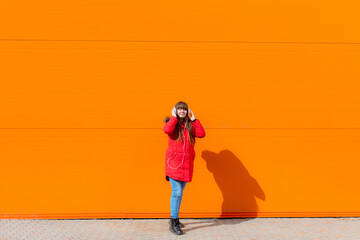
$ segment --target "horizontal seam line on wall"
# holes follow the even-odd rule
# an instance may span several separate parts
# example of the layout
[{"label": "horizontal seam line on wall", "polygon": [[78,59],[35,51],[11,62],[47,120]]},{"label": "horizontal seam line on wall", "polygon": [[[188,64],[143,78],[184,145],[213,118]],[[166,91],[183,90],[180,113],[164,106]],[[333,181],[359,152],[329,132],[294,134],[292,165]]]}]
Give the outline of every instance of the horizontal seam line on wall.
[{"label": "horizontal seam line on wall", "polygon": [[314,44],[329,45],[334,44],[355,45],[359,45],[360,43],[358,42],[268,42],[246,41],[181,41],[173,40],[175,41],[147,40],[111,40],[101,39],[97,40],[93,39],[85,40],[87,39],[0,39],[0,41],[25,41],[34,42],[38,41],[45,42],[112,42],[117,43],[115,42],[132,43],[202,43],[231,44]]},{"label": "horizontal seam line on wall", "polygon": [[[358,217],[360,212],[199,212],[195,213],[182,213],[183,218],[217,218],[222,214],[225,218],[230,217],[240,218],[253,217],[263,217],[268,218],[281,217],[285,218],[294,217],[298,218],[323,217]],[[26,219],[28,218],[33,219],[38,219],[47,218],[51,219],[56,218],[62,219],[62,218],[66,219],[91,218],[116,218],[120,219],[137,218],[168,218],[169,213],[52,213],[38,214],[34,213],[32,214],[27,213],[23,214],[8,214],[0,213],[0,218],[3,219],[11,218]]]},{"label": "horizontal seam line on wall", "polygon": [[[31,215],[44,215],[63,214],[91,214],[95,215],[104,214],[167,214],[170,212],[99,212],[68,212],[60,213],[53,212],[49,213],[0,213],[0,215],[22,215],[26,214]],[[204,214],[225,213],[274,213],[360,213],[359,211],[263,211],[265,212],[259,211],[241,211],[235,212],[237,211],[231,212],[212,212],[208,211],[210,212],[186,212],[181,214],[195,214],[193,213],[200,214]]]},{"label": "horizontal seam line on wall", "polygon": [[[162,128],[0,128],[0,130],[27,130],[25,129],[32,130],[83,130],[162,130]],[[210,128],[204,127],[205,129],[212,130],[355,130],[360,129],[360,128],[234,128],[228,127]]]}]

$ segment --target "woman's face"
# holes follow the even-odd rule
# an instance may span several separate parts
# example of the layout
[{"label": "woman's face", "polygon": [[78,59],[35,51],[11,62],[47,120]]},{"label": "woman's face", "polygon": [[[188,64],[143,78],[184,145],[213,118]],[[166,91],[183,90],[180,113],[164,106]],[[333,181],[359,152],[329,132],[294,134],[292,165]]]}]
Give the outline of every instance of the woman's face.
[{"label": "woman's face", "polygon": [[178,108],[177,110],[177,114],[179,118],[185,118],[187,115],[187,110],[186,109]]}]

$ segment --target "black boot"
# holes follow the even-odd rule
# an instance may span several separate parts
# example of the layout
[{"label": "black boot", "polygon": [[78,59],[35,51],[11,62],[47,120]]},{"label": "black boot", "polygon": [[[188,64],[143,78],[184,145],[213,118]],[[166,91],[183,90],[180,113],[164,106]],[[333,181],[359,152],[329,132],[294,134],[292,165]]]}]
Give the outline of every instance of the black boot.
[{"label": "black boot", "polygon": [[[184,228],[185,227],[179,220],[179,226],[180,228]],[[171,225],[171,218],[169,221],[169,225]]]},{"label": "black boot", "polygon": [[170,224],[171,222],[169,230],[174,234],[177,235],[182,235],[183,233],[183,232],[180,228],[179,224],[179,220],[178,218],[176,219],[170,219]]}]

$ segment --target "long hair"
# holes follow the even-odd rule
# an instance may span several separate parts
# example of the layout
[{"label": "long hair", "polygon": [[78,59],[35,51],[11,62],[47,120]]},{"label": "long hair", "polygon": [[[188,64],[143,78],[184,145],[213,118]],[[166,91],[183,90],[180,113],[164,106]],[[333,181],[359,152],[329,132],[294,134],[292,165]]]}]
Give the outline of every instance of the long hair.
[{"label": "long hair", "polygon": [[[176,111],[180,108],[186,110],[187,112],[187,114],[183,121],[188,132],[188,134],[187,138],[191,145],[194,145],[195,143],[195,136],[193,126],[188,116],[189,114],[189,110],[188,106],[185,102],[179,101],[175,106]],[[183,132],[184,130],[180,123],[180,121],[179,120],[175,127],[174,132],[176,141],[180,142],[181,141],[183,140]],[[169,121],[169,119],[171,118],[167,117],[165,118],[165,122]]]}]

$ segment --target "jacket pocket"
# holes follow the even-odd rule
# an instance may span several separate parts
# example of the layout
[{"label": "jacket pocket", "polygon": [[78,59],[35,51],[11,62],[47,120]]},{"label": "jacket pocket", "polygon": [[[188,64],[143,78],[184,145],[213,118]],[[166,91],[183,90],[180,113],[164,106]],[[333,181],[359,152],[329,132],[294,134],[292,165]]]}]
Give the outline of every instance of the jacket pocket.
[{"label": "jacket pocket", "polygon": [[174,147],[169,147],[167,150],[167,151],[166,155],[169,160],[170,158],[170,160],[175,158],[176,154],[176,151]]}]

